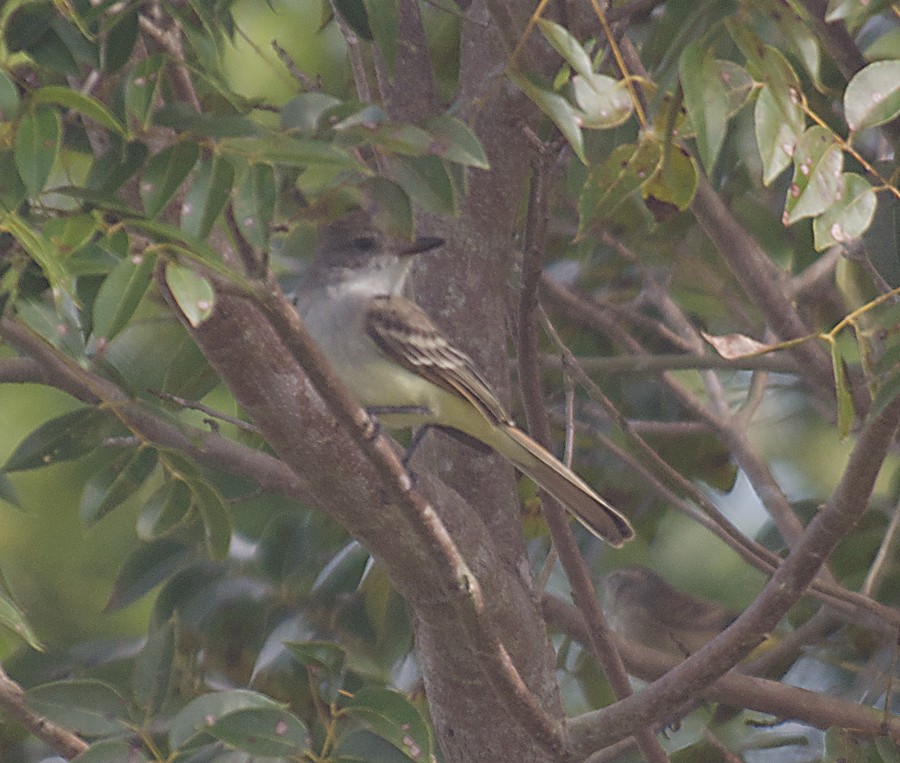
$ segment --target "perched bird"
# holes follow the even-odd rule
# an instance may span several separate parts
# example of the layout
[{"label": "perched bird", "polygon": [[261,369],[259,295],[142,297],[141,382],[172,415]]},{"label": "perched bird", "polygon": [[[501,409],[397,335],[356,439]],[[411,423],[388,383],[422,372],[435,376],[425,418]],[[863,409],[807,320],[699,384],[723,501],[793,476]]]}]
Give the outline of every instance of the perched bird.
[{"label": "perched bird", "polygon": [[469,356],[454,346],[423,309],[402,295],[415,255],[443,244],[437,238],[418,238],[411,242],[395,239],[375,230],[367,214],[357,210],[321,230],[317,254],[298,287],[294,300],[300,317],[333,366],[363,407],[373,412],[389,427],[438,426],[454,429],[489,446],[558,499],[590,532],[616,547],[634,536],[629,520],[594,492],[584,481],[515,425],[511,418]]},{"label": "perched bird", "polygon": [[624,638],[668,654],[685,657],[697,651],[734,621],[737,615],[719,603],[692,595],[674,587],[650,569],[640,566],[621,569],[605,577],[603,583],[606,613],[610,628]]}]

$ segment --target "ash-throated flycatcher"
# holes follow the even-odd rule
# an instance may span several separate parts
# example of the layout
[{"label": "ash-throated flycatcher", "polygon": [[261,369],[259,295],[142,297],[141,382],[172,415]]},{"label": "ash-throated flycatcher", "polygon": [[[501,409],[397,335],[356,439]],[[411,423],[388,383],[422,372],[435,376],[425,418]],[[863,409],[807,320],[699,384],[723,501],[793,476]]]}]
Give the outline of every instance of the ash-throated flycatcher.
[{"label": "ash-throated flycatcher", "polygon": [[415,254],[429,250],[443,243],[439,238],[420,238],[408,243],[377,233],[365,212],[354,212],[321,230],[316,257],[306,272],[293,298],[301,318],[336,370],[363,407],[376,412],[388,427],[438,426],[455,429],[489,446],[552,494],[591,532],[617,548],[634,535],[628,520],[593,491],[585,482],[516,426],[470,358],[454,346],[419,306],[401,295]]}]

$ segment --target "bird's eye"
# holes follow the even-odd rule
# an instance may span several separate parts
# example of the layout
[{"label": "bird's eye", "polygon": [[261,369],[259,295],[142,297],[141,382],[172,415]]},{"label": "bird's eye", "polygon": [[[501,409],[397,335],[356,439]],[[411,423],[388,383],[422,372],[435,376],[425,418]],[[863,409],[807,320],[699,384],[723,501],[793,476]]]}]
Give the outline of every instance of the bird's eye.
[{"label": "bird's eye", "polygon": [[354,239],[354,244],[355,248],[361,251],[370,251],[376,247],[376,239],[370,236],[361,236]]}]

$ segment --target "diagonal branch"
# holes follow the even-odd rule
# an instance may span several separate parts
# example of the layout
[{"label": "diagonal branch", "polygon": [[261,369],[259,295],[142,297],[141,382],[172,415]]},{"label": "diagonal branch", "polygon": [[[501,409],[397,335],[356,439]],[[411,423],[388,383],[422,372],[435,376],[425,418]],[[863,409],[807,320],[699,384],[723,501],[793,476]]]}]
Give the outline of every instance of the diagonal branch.
[{"label": "diagonal branch", "polygon": [[[539,378],[539,360],[537,334],[538,293],[541,281],[542,254],[545,250],[548,219],[550,165],[547,156],[541,156],[534,163],[525,234],[525,258],[523,270],[523,285],[520,297],[518,324],[519,377],[529,430],[539,442],[549,445],[550,431]],[[589,572],[576,543],[563,508],[546,491],[542,491],[542,502],[554,545],[571,586],[574,600],[588,623],[589,641],[596,657],[606,673],[617,698],[629,696],[632,692],[627,673],[610,639],[610,632],[591,581]],[[635,738],[647,761],[668,761],[667,756],[650,729],[641,729]]]},{"label": "diagonal branch", "polygon": [[33,712],[26,704],[23,690],[20,685],[8,677],[5,671],[0,666],[0,707],[26,729],[66,759],[72,759],[89,749],[88,745],[72,732]]},{"label": "diagonal branch", "polygon": [[[775,265],[752,235],[740,224],[713,189],[706,177],[701,175],[691,209],[700,224],[745,291],[767,317],[770,326],[780,339],[785,340],[807,336],[811,333],[797,312],[792,302],[792,286],[786,274]],[[834,397],[832,369],[829,357],[820,344],[804,342],[790,350],[796,359],[803,378],[817,394],[829,400]],[[861,396],[856,402],[859,411],[865,411],[865,403]]]},{"label": "diagonal branch", "polygon": [[[768,549],[747,539],[720,512],[709,496],[667,463],[615,408],[564,345],[559,342],[558,347],[566,360],[567,366],[592,399],[600,403],[641,454],[644,466],[652,469],[659,479],[650,479],[649,484],[660,491],[664,501],[670,501],[669,486],[678,495],[687,496],[701,509],[699,513],[683,500],[676,501],[673,505],[691,516],[732,548],[743,558],[758,569],[770,575],[780,562],[780,558]],[[608,320],[590,303],[545,277],[542,282],[543,294],[570,317],[604,332],[639,356],[645,350],[620,324]],[[819,578],[814,583],[812,590],[846,611],[851,607],[855,617],[863,618],[868,626],[875,626],[869,613],[874,614],[882,626],[897,627],[900,623],[900,613],[866,597],[838,586],[827,580]],[[664,373],[661,378],[682,404],[715,429],[720,427],[721,421],[702,406],[668,374]]]},{"label": "diagonal branch", "polygon": [[[877,708],[863,706],[840,698],[809,691],[774,681],[744,674],[735,670],[722,676],[702,692],[702,696],[713,701],[734,704],[781,718],[798,720],[815,727],[824,729],[834,726],[850,728],[859,733],[874,736],[888,734],[894,739],[900,741],[900,717],[892,717],[885,723],[885,713]],[[679,659],[615,635],[614,640],[631,674],[646,681],[652,681],[664,675],[679,664]],[[571,605],[555,597],[545,595],[542,600],[542,606],[549,623],[571,637],[583,641],[588,639],[587,628],[578,611]],[[594,711],[586,714],[572,721],[573,725],[600,721],[598,717],[604,711]]]},{"label": "diagonal branch", "polygon": [[[866,511],[876,478],[900,423],[900,396],[890,403],[863,429],[851,454],[839,485],[755,601],[719,636],[649,686],[641,694],[624,700],[592,715],[590,719],[574,719],[570,725],[574,749],[585,753],[614,741],[654,720],[664,718],[667,713],[710,685],[761,643],[795,602],[803,595],[836,546]],[[618,729],[617,736],[609,733],[610,726]]]},{"label": "diagonal branch", "polygon": [[[509,712],[541,747],[558,755],[565,747],[560,724],[548,716],[516,667],[496,628],[485,592],[433,505],[414,487],[394,445],[359,406],[333,371],[273,279],[258,302],[221,294],[214,315],[198,328],[188,326],[201,348],[276,451],[297,470],[310,471],[310,458],[334,458],[328,440],[341,436],[345,461],[356,451],[364,455],[344,484],[335,486],[332,469],[317,477],[314,489],[321,503],[339,503],[342,509],[339,519],[387,565],[397,586],[409,601],[435,607],[435,598],[442,604],[440,617],[446,622],[448,605],[484,674]],[[261,378],[270,368],[276,377],[290,377],[291,383],[261,389]],[[311,419],[296,426],[286,414],[288,410]],[[323,410],[314,388],[328,404],[330,413]],[[320,449],[319,453],[300,454],[299,447]],[[420,484],[436,489],[434,483],[419,479]],[[449,490],[439,496],[450,505]],[[303,376],[299,364],[308,372],[309,384]],[[335,431],[332,416],[343,426]]]}]

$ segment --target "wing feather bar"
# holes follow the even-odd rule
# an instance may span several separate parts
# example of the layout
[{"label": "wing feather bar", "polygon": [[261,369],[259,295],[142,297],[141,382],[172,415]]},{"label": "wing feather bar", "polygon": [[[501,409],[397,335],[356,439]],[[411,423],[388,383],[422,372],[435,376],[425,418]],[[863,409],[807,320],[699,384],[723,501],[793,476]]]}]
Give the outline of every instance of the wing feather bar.
[{"label": "wing feather bar", "polygon": [[468,401],[492,422],[510,424],[511,419],[486,380],[478,373],[469,356],[455,348],[425,312],[413,302],[399,296],[381,296],[374,298],[366,316],[366,329],[369,336],[383,352],[400,365]]}]

